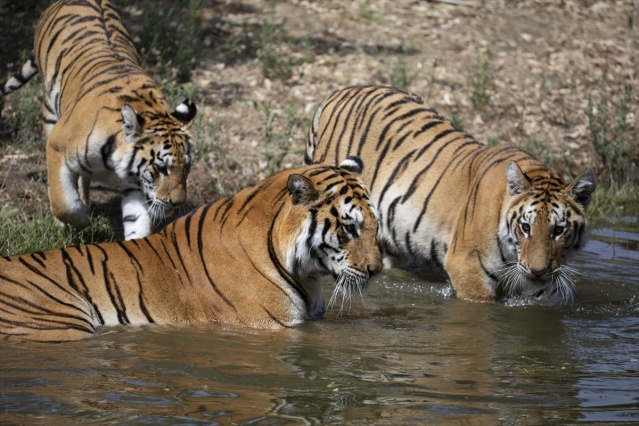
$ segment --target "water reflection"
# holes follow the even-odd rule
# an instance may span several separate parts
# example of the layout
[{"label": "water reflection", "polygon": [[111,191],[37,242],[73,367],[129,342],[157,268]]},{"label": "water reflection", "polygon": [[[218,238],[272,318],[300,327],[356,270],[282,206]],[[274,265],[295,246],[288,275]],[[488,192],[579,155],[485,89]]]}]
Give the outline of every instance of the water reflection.
[{"label": "water reflection", "polygon": [[602,231],[573,262],[581,271],[576,306],[559,308],[475,304],[457,300],[443,277],[435,275],[414,275],[399,271],[388,271],[371,283],[364,305],[354,303],[351,310],[329,312],[325,321],[308,323],[296,329],[278,332],[241,330],[216,327],[151,327],[103,329],[94,339],[62,345],[3,344],[0,353],[0,423],[31,424],[66,424],[84,422],[99,424],[254,424],[279,425],[330,424],[411,424],[442,422],[448,424],[529,424],[639,421],[639,233],[627,231],[621,244]]}]

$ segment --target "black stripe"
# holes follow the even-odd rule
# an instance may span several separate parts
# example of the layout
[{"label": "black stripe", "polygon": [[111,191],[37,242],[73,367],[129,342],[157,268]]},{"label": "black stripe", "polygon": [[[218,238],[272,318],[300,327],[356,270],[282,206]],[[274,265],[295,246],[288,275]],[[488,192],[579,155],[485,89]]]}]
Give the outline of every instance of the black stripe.
[{"label": "black stripe", "polygon": [[111,161],[111,157],[115,149],[115,134],[111,134],[107,139],[102,145],[100,149],[101,157],[104,168],[108,170],[114,170],[114,166]]},{"label": "black stripe", "polygon": [[40,271],[32,265],[29,264],[23,257],[19,257],[18,261],[28,269],[35,274],[46,280],[55,286],[62,291],[70,294],[69,289],[65,288],[58,282],[49,276]]},{"label": "black stripe", "polygon": [[[193,286],[194,282],[191,280],[189,272],[184,262],[184,260],[180,250],[180,246],[177,240],[177,236],[175,232],[171,232],[171,242],[174,249],[177,257],[180,262],[182,269],[186,274],[187,282]],[[167,257],[170,261],[172,265],[174,270],[178,271],[178,277],[183,284],[181,276],[178,269],[173,261],[172,257],[169,255],[163,240],[162,239],[162,243],[167,253]]]},{"label": "black stripe", "polygon": [[43,268],[46,268],[46,264],[44,263],[42,259],[37,258],[35,254],[31,254],[30,257]]},{"label": "black stripe", "polygon": [[[81,272],[78,270],[66,249],[61,247],[60,251],[65,268],[66,272],[67,281],[71,287],[79,293],[83,294],[84,296],[88,296],[88,289],[86,283],[83,278]],[[80,285],[77,284],[74,276],[78,278]]]},{"label": "black stripe", "polygon": [[411,158],[416,152],[416,149],[408,152],[397,164],[390,175],[388,177],[384,186],[380,192],[377,202],[375,204],[380,207],[384,198],[387,192],[395,181],[398,176],[400,172],[406,165]]},{"label": "black stripe", "polygon": [[86,318],[90,317],[88,313],[78,306],[61,300],[39,286],[34,282],[30,280],[26,280],[26,284],[21,283],[6,276],[0,276],[0,279],[19,286],[25,289],[30,290],[35,289],[48,298],[61,305],[80,312],[84,316],[80,316],[68,314],[61,314],[47,309],[28,300],[12,295],[0,292],[0,295],[5,296],[4,304],[11,306],[6,299],[12,300],[37,308],[42,311],[69,318],[73,318],[87,323],[92,325],[90,321]]},{"label": "black stripe", "polygon": [[279,325],[284,328],[290,328],[290,327],[282,322],[271,313],[264,305],[260,305],[262,309],[266,312],[271,319]]},{"label": "black stripe", "polygon": [[193,210],[185,217],[184,222],[184,232],[186,237],[187,243],[187,245],[190,249],[191,243],[191,237],[190,233],[191,229],[190,230],[191,221],[196,210]]},{"label": "black stripe", "polygon": [[94,246],[103,253],[104,257],[101,263],[103,274],[103,281],[111,303],[117,314],[119,324],[124,324],[129,322],[125,312],[125,307],[120,304],[122,300],[115,277],[109,271],[108,265],[109,257],[107,253],[101,245]]},{"label": "black stripe", "polygon": [[139,289],[138,296],[138,300],[140,308],[147,321],[150,323],[155,323],[153,318],[147,308],[144,298],[144,293],[143,284],[140,278],[140,271],[136,271],[136,275],[137,283]]},{"label": "black stripe", "polygon": [[203,229],[207,213],[211,207],[210,203],[204,207],[201,211],[200,220],[199,218],[198,227],[197,237],[198,243],[198,253],[201,261],[201,265],[203,268],[207,279],[210,285],[217,295],[230,307],[237,312],[236,308],[230,300],[226,296],[221,293],[213,281],[208,269],[208,263],[204,257],[203,244],[202,235],[204,234]]},{"label": "black stripe", "polygon": [[135,265],[139,270],[143,270],[143,268],[141,264],[138,260],[135,255],[133,255],[131,251],[127,248],[127,244],[131,243],[131,241],[127,241],[126,243],[121,241],[117,241],[116,244],[124,251],[131,261],[131,263]]},{"label": "black stripe", "polygon": [[[435,154],[430,157],[430,162],[423,167],[413,178],[406,192],[402,198],[402,203],[405,203],[419,187],[419,182],[421,179],[428,171],[445,149],[452,144],[463,137],[458,137],[447,142],[436,150]],[[439,176],[435,185],[431,187],[426,203],[438,185],[442,178],[446,176],[446,172],[450,166],[451,163],[447,163],[445,170]],[[418,154],[413,161],[417,162],[420,154]]]},{"label": "black stripe", "polygon": [[431,239],[430,252],[430,258],[433,263],[439,267],[439,268],[444,269],[443,263],[443,259],[440,258],[439,255],[437,248],[437,243],[435,239]]},{"label": "black stripe", "polygon": [[[378,114],[382,112],[382,108],[376,108],[374,112],[368,116],[368,121],[364,130],[360,137],[359,144],[356,151],[355,151],[357,155],[361,157],[362,155],[361,153],[368,139],[368,135],[372,126],[376,121],[375,119]],[[378,105],[384,100],[394,94],[393,92],[386,92],[388,93],[383,93],[372,99],[371,103]],[[349,146],[348,154],[352,153]],[[376,149],[378,148],[381,141],[378,141],[378,145]]]},{"label": "black stripe", "polygon": [[274,230],[274,225],[282,211],[284,204],[281,204],[275,214],[267,233],[267,245],[269,257],[272,263],[275,267],[281,278],[298,293],[304,302],[308,313],[310,312],[311,306],[310,298],[303,286],[294,279],[284,267],[279,260],[275,249],[273,232]]}]

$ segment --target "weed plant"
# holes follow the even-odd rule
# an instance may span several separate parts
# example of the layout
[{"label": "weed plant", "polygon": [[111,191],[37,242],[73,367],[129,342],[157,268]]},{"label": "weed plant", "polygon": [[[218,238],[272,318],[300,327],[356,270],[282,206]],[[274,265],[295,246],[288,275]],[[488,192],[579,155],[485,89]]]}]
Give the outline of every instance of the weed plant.
[{"label": "weed plant", "polygon": [[477,63],[474,71],[468,79],[468,83],[471,90],[470,96],[469,96],[474,108],[477,110],[482,110],[490,103],[490,96],[489,91],[492,83],[490,71],[492,58],[492,54],[489,50],[484,53],[480,53],[477,58]]},{"label": "weed plant", "polygon": [[[379,82],[383,84],[386,84],[403,89],[407,89],[413,81],[415,77],[415,74],[409,72],[407,65],[403,58],[400,56],[399,58],[392,60],[384,60],[384,65],[377,73],[376,77]],[[389,70],[386,72],[383,70]]]},{"label": "weed plant", "polygon": [[262,104],[262,109],[264,116],[264,126],[263,139],[265,143],[264,161],[266,166],[265,171],[267,175],[271,175],[281,170],[284,159],[291,150],[291,138],[296,128],[302,125],[302,120],[296,114],[295,108],[291,105],[286,106],[281,120],[277,120],[278,122],[276,128],[276,121],[279,117],[274,113],[269,104]]},{"label": "weed plant", "polygon": [[142,5],[142,29],[136,46],[140,54],[144,68],[157,66],[159,75],[168,75],[170,71],[175,70],[175,78],[179,84],[189,81],[191,72],[197,62],[202,51],[202,37],[198,34],[201,22],[200,12],[205,0],[174,0],[168,9],[159,8],[156,2],[152,0],[143,0]]},{"label": "weed plant", "polygon": [[637,144],[636,135],[627,120],[629,105],[632,101],[632,88],[629,83],[625,83],[620,99],[616,105],[609,106],[609,99],[605,96],[606,90],[602,83],[599,96],[589,96],[588,116],[591,144],[599,160],[599,168],[598,173],[605,184],[612,185],[621,185],[626,182],[633,183],[636,173],[633,173],[630,157]]},{"label": "weed plant", "polygon": [[279,23],[275,22],[275,11],[273,6],[268,18],[262,23],[259,39],[259,47],[257,50],[257,56],[260,62],[262,75],[267,78],[285,81],[289,79],[293,74],[293,60],[282,50],[285,43],[286,35],[284,30],[285,20],[283,20]]},{"label": "weed plant", "polygon": [[43,150],[45,146],[41,111],[42,105],[40,76],[38,74],[16,92],[3,98],[4,102],[4,106],[2,112],[2,120],[4,125],[11,134],[11,142],[23,152],[28,154],[38,151]]}]

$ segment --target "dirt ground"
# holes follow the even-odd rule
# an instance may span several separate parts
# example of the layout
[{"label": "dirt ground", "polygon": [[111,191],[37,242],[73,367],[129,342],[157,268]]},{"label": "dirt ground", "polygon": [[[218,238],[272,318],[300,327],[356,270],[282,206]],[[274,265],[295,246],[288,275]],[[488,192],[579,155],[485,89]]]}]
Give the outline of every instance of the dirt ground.
[{"label": "dirt ground", "polygon": [[[396,84],[419,95],[446,116],[455,118],[470,133],[482,142],[512,144],[524,147],[556,166],[562,173],[573,176],[587,168],[601,174],[603,165],[591,142],[588,113],[589,105],[607,105],[611,112],[622,100],[625,85],[633,90],[623,120],[639,142],[639,0],[596,1],[592,0],[346,0],[283,0],[272,2],[253,0],[204,0],[199,18],[197,59],[190,78],[201,118],[195,133],[201,136],[199,156],[189,180],[190,201],[195,206],[257,181],[277,168],[302,165],[305,132],[316,107],[332,91],[349,85],[373,83]],[[12,133],[0,137],[0,205],[10,205],[27,210],[47,201],[44,150],[27,153],[13,141]],[[46,1],[34,2],[37,6],[20,9],[10,0],[0,0],[0,14],[4,14],[0,35],[0,80],[20,66],[20,53],[30,48],[33,27]],[[141,36],[139,1],[115,0],[134,39]],[[265,53],[282,69],[263,71]],[[173,83],[171,72],[156,77],[164,86]],[[639,147],[628,160],[638,163]],[[477,106],[477,97],[483,93],[484,106]],[[164,35],[171,38],[174,33],[168,29]],[[272,154],[274,143],[280,151]],[[276,41],[264,40],[270,34]],[[102,193],[108,199],[114,194]]]}]

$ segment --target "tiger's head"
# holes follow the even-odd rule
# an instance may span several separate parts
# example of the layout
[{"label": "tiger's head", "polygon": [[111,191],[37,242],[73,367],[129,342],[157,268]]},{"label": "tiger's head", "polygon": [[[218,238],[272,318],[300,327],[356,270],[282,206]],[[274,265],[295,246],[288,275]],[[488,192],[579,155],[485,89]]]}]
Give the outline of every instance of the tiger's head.
[{"label": "tiger's head", "polygon": [[172,112],[159,112],[152,109],[138,113],[132,106],[124,104],[121,111],[123,121],[122,128],[125,142],[130,148],[130,156],[128,161],[124,161],[118,167],[125,168],[118,171],[118,175],[126,174],[132,184],[141,188],[149,203],[149,214],[153,219],[161,218],[185,202],[187,187],[186,179],[191,167],[190,136],[188,130],[196,115],[196,105],[187,99]]},{"label": "tiger's head", "polygon": [[567,185],[558,177],[544,171],[534,170],[527,176],[515,162],[510,162],[506,168],[509,201],[502,216],[504,219],[500,227],[500,237],[508,264],[501,272],[500,281],[507,294],[520,294],[536,298],[540,302],[550,304],[565,304],[572,303],[574,296],[572,277],[575,272],[563,263],[569,254],[583,245],[587,222],[585,216],[585,210],[597,185],[595,176],[589,172],[582,173],[571,183]]},{"label": "tiger's head", "polygon": [[[302,221],[302,226],[291,234],[296,236],[286,252],[286,268],[299,279],[315,278],[328,273],[335,279],[335,288],[328,307],[335,303],[338,296],[342,295],[342,304],[351,297],[353,293],[361,293],[369,278],[379,273],[382,268],[382,256],[377,242],[378,220],[377,211],[370,200],[368,190],[359,178],[363,169],[363,164],[360,158],[351,156],[337,167],[318,165],[301,174],[291,174],[288,178],[287,187],[293,206],[289,214],[299,217],[290,223]],[[324,302],[320,299],[313,308],[316,314],[321,316],[324,311]]]}]

